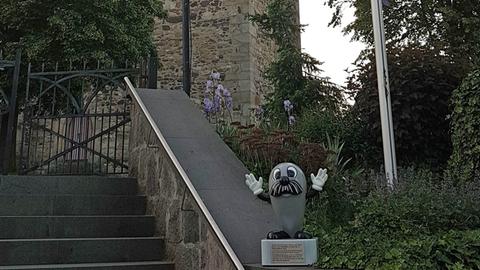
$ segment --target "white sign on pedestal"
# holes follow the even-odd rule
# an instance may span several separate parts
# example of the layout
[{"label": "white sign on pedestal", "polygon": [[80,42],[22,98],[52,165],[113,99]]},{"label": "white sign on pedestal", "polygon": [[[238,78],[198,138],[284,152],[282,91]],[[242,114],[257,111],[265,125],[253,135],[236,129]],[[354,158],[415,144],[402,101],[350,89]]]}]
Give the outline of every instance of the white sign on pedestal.
[{"label": "white sign on pedestal", "polygon": [[302,266],[313,265],[317,260],[317,238],[312,239],[296,239],[274,240],[263,239],[261,243],[262,251],[262,266]]}]

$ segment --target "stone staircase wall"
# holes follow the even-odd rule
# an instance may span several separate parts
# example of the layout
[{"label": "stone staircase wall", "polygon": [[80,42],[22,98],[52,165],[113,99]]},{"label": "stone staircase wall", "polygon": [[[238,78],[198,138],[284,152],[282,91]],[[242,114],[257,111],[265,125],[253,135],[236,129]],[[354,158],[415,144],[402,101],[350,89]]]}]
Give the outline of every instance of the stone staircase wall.
[{"label": "stone staircase wall", "polygon": [[223,248],[208,222],[195,202],[182,178],[157,137],[153,129],[138,105],[132,107],[132,129],[130,139],[130,155],[129,166],[130,174],[138,178],[139,191],[147,196],[147,214],[156,216],[156,236],[165,238],[166,260],[175,261],[175,270],[210,270],[219,269],[224,270],[237,269]]}]

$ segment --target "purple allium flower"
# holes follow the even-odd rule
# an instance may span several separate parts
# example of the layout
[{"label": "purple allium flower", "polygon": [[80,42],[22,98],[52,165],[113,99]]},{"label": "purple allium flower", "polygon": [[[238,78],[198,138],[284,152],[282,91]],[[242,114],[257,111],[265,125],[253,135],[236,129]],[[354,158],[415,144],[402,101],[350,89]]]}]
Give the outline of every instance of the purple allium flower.
[{"label": "purple allium flower", "polygon": [[206,85],[207,89],[213,87],[213,81],[211,80],[207,80]]},{"label": "purple allium flower", "polygon": [[221,76],[222,75],[218,72],[212,72],[210,75],[211,79],[216,80],[220,80]]},{"label": "purple allium flower", "polygon": [[255,109],[254,114],[255,112],[255,116],[257,119],[261,119],[262,118],[264,113],[264,109],[260,106],[257,106]]},{"label": "purple allium flower", "polygon": [[284,109],[287,113],[290,113],[293,109],[293,105],[290,100],[286,99],[288,100],[285,100],[283,101]]},{"label": "purple allium flower", "polygon": [[215,90],[215,96],[220,96],[221,98],[222,95],[223,89],[222,89],[219,87],[218,86]]},{"label": "purple allium flower", "polygon": [[233,99],[229,90],[226,88],[222,86],[223,92],[223,94],[222,92],[225,101],[225,105],[227,109],[227,110],[232,111],[233,105]]},{"label": "purple allium flower", "polygon": [[204,111],[207,115],[208,114],[212,112],[213,112],[214,106],[213,102],[207,97],[205,97],[203,103],[204,107]]},{"label": "purple allium flower", "polygon": [[226,97],[231,97],[231,93],[230,92],[227,88],[223,88],[223,96]]},{"label": "purple allium flower", "polygon": [[292,114],[290,117],[289,115],[288,121],[289,125],[293,125],[294,124],[296,120],[294,116]]},{"label": "purple allium flower", "polygon": [[213,104],[213,109],[215,112],[219,112],[221,108],[221,96],[216,90],[216,93],[214,97]]},{"label": "purple allium flower", "polygon": [[233,100],[231,96],[229,95],[230,96],[225,96],[225,105],[228,111],[232,111],[233,107]]},{"label": "purple allium flower", "polygon": [[264,109],[260,106],[258,106],[255,110],[255,114],[260,115],[264,113]]}]

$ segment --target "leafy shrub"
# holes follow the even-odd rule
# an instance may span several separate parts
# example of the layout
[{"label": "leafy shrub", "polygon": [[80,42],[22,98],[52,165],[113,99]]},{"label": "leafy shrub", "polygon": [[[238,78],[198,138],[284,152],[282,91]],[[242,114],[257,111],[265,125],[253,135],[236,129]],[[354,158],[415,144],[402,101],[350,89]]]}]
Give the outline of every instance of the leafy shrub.
[{"label": "leafy shrub", "polygon": [[324,109],[320,107],[312,107],[307,110],[296,123],[294,131],[302,140],[318,143],[326,143],[329,137],[338,139],[344,143],[342,154],[349,158],[353,158],[356,163],[364,163],[365,159],[364,158],[369,152],[370,146],[363,139],[367,136],[361,133],[366,131],[361,125],[361,122],[356,119],[353,114],[349,113],[343,115],[338,112]]},{"label": "leafy shrub", "polygon": [[432,249],[436,266],[436,269],[480,269],[480,230],[476,230],[462,231],[450,231],[440,237],[435,243]]},{"label": "leafy shrub", "polygon": [[267,130],[252,126],[242,126],[235,121],[231,126],[218,129],[218,132],[251,172],[259,176],[268,176],[272,168],[279,163],[286,162],[292,162],[300,165],[305,174],[316,173],[320,167],[325,167],[327,155],[325,148],[320,143],[310,143],[301,141],[291,132],[280,129]]},{"label": "leafy shrub", "polygon": [[402,172],[396,191],[392,192],[380,187],[365,198],[353,198],[354,212],[353,219],[347,224],[331,228],[322,223],[322,217],[308,216],[308,229],[320,238],[320,267],[334,267],[359,269],[480,269],[480,202],[478,198],[480,191],[477,183],[466,186],[456,186],[444,179],[440,185],[439,176],[427,171],[417,171],[410,169]]},{"label": "leafy shrub", "polygon": [[[392,63],[389,67],[393,121],[395,136],[396,149],[399,165],[406,166],[424,164],[434,167],[442,167],[446,165],[451,153],[451,139],[449,135],[449,100],[452,93],[458,86],[464,73],[464,67],[452,64],[456,62],[450,55],[444,55],[437,50],[415,46],[401,48],[389,48],[388,61]],[[360,119],[365,130],[366,137],[362,140],[372,146],[374,151],[369,155],[369,159],[377,159],[377,163],[381,164],[382,150],[381,129],[375,61],[373,53],[368,53],[362,61],[357,64],[357,70],[350,79],[349,88],[353,91],[357,91],[356,101],[352,112]]]},{"label": "leafy shrub", "polygon": [[461,181],[470,181],[476,177],[480,177],[480,87],[480,68],[470,74],[454,92],[452,97],[452,101],[454,109],[452,124],[452,131],[453,153],[450,160],[449,165],[450,172]]},{"label": "leafy shrub", "polygon": [[353,217],[355,208],[354,201],[360,194],[361,187],[356,183],[362,183],[363,170],[347,167],[352,159],[345,159],[342,155],[344,144],[337,138],[332,140],[327,136],[327,142],[324,146],[327,151],[327,158],[324,166],[328,169],[328,173],[329,177],[320,196],[315,197],[308,202],[307,213],[308,224],[311,225],[308,229],[314,232],[319,228],[326,229],[347,224]]},{"label": "leafy shrub", "polygon": [[342,117],[334,112],[328,111],[321,111],[316,108],[313,108],[306,111],[304,115],[299,120],[294,130],[299,134],[299,136],[305,139],[317,142],[326,142],[328,136],[340,138],[344,138],[348,132],[347,128],[344,122]]},{"label": "leafy shrub", "polygon": [[327,267],[334,265],[354,269],[419,269],[423,270],[430,269],[434,270],[447,269],[480,269],[480,230],[469,230],[465,231],[453,230],[438,233],[434,235],[399,236],[395,235],[390,236],[383,233],[377,233],[339,228],[331,234],[325,234],[320,241],[320,265]]}]

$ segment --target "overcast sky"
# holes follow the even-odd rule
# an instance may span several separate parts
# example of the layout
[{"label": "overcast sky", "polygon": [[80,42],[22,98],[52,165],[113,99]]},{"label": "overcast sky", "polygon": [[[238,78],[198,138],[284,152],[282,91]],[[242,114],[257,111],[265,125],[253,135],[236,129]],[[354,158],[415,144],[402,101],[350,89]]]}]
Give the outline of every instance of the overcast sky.
[{"label": "overcast sky", "polygon": [[[302,35],[302,46],[305,51],[324,63],[322,67],[325,76],[331,77],[332,81],[341,85],[345,85],[347,74],[344,70],[349,67],[355,60],[359,53],[364,47],[363,43],[355,42],[351,42],[349,36],[344,36],[340,27],[332,28],[327,26],[332,16],[332,10],[324,5],[325,0],[300,0],[300,11],[301,23],[308,25]],[[346,24],[354,19],[353,10],[345,10],[343,23]]]}]

